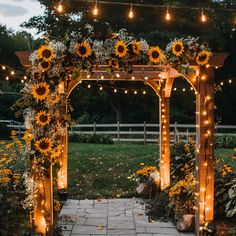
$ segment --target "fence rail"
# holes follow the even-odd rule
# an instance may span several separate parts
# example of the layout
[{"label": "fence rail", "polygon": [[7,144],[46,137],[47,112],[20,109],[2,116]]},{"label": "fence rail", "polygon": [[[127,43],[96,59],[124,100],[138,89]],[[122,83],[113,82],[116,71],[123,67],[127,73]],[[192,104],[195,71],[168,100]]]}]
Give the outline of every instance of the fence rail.
[{"label": "fence rail", "polygon": [[[136,124],[129,124],[121,123],[117,122],[112,124],[99,124],[95,123],[91,124],[76,124],[70,127],[69,128],[69,135],[80,134],[99,134],[110,135],[115,142],[133,142],[154,143],[159,141],[159,124],[150,124],[145,122]],[[185,142],[191,137],[195,138],[195,132],[196,126],[192,124],[179,124],[176,122],[170,125],[170,142],[173,143],[180,139]],[[226,135],[236,135],[236,126],[230,125],[215,125],[215,136]],[[4,123],[11,129],[15,130],[19,136],[22,136],[25,130],[25,126],[21,123],[13,120],[0,120],[0,123]]]}]

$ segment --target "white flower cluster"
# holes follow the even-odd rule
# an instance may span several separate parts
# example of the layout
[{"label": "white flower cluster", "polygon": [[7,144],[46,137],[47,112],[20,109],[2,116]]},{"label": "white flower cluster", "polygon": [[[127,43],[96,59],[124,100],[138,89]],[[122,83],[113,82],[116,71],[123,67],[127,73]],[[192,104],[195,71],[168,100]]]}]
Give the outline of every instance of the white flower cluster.
[{"label": "white flower cluster", "polygon": [[36,209],[37,207],[37,202],[34,197],[34,195],[38,190],[38,183],[34,181],[32,177],[31,178],[28,172],[25,172],[23,175],[23,185],[25,186],[26,190],[26,196],[24,200],[21,203],[24,209],[32,209],[32,208]]}]

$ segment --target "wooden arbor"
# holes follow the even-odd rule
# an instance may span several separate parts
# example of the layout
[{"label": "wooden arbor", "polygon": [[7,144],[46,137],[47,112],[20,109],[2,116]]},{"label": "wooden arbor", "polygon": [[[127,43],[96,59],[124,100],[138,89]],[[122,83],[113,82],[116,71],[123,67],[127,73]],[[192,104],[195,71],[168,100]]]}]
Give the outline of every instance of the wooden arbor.
[{"label": "wooden arbor", "polygon": [[[214,68],[222,66],[227,54],[223,53],[219,54],[214,54],[207,66],[202,67],[195,65],[190,66],[194,68],[195,73],[188,75],[181,74],[176,70],[168,66],[150,66],[144,65],[134,66],[134,70],[132,75],[127,75],[124,71],[111,76],[106,69],[107,66],[98,66],[96,73],[92,76],[88,77],[86,73],[81,74],[81,80],[95,80],[100,79],[107,80],[136,81],[144,81],[153,88],[159,98],[160,146],[160,165],[161,187],[163,189],[170,185],[170,130],[169,126],[170,122],[170,115],[169,102],[173,83],[175,78],[184,77],[190,83],[194,90],[196,95],[196,128],[197,132],[196,139],[196,196],[197,198],[195,207],[196,211],[195,225],[196,235],[201,235],[201,228],[204,224],[213,220],[214,210],[214,146],[213,142],[214,136]],[[51,235],[53,218],[52,209],[53,202],[52,198],[51,173],[50,178],[45,180],[42,186],[47,186],[45,204],[49,212],[48,219],[49,225],[42,224],[42,215],[40,207],[34,211],[32,217],[36,225],[41,226],[36,230],[45,235]],[[58,173],[58,187],[59,193],[63,194],[67,192],[68,185],[67,182],[67,158],[68,132],[62,139],[63,152],[60,158],[61,167]],[[81,81],[72,80],[67,84],[61,84],[61,89],[69,96],[71,92]]]}]

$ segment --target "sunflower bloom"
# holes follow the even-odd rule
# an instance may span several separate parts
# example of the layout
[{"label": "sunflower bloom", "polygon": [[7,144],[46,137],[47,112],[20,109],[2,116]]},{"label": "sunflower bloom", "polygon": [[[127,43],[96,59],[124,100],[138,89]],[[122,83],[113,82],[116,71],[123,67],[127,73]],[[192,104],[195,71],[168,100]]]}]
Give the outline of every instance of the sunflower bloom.
[{"label": "sunflower bloom", "polygon": [[115,45],[115,54],[119,57],[125,57],[127,53],[128,49],[126,43],[123,41],[117,41]]},{"label": "sunflower bloom", "polygon": [[196,60],[197,64],[202,66],[207,64],[209,62],[210,58],[212,55],[212,53],[208,51],[202,50],[204,51],[199,52],[196,58]]},{"label": "sunflower bloom", "polygon": [[162,61],[164,59],[164,55],[161,49],[157,46],[155,47],[151,47],[148,52],[149,58],[150,61],[154,63],[158,63]]},{"label": "sunflower bloom", "polygon": [[43,82],[41,83],[36,84],[32,87],[32,91],[31,92],[34,98],[38,100],[44,100],[50,92],[49,85],[47,83]]},{"label": "sunflower bloom", "polygon": [[35,142],[35,146],[37,150],[43,154],[46,154],[52,150],[52,143],[51,139],[47,138],[41,138],[41,139]]},{"label": "sunflower bloom", "polygon": [[53,48],[52,48],[48,46],[42,45],[37,51],[37,56],[39,59],[43,59],[45,62],[49,62],[54,58],[55,54]]},{"label": "sunflower bloom", "polygon": [[133,41],[132,43],[132,47],[133,51],[136,55],[140,54],[142,50],[141,43],[137,41]]},{"label": "sunflower bloom", "polygon": [[178,40],[178,41],[173,42],[172,47],[172,53],[176,56],[178,57],[179,56],[184,52],[184,45],[182,41]]},{"label": "sunflower bloom", "polygon": [[51,67],[51,63],[48,61],[41,61],[43,62],[39,62],[39,69],[43,72],[44,72],[48,71]]},{"label": "sunflower bloom", "polygon": [[89,43],[85,41],[83,41],[83,42],[77,45],[77,52],[78,56],[80,56],[82,58],[86,58],[90,56],[92,52],[91,47]]},{"label": "sunflower bloom", "polygon": [[45,126],[49,124],[51,120],[51,118],[50,114],[45,111],[41,111],[37,113],[35,117],[36,123],[41,126]]}]

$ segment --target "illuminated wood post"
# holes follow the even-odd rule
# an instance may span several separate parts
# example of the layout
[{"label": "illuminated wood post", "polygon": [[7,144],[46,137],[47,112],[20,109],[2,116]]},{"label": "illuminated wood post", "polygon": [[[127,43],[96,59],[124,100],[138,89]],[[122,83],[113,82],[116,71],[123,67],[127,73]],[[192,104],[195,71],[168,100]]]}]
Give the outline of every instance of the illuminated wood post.
[{"label": "illuminated wood post", "polygon": [[196,194],[197,198],[196,203],[196,216],[195,227],[196,235],[202,235],[202,226],[213,220],[214,216],[214,68],[209,68],[207,69],[201,69],[198,79],[198,85],[199,90],[196,96],[196,162]]},{"label": "illuminated wood post", "polygon": [[160,151],[159,149],[160,157],[160,171],[161,185],[161,189],[164,189],[170,185],[170,109],[169,102],[174,79],[170,78],[165,78],[167,79],[161,79],[159,83],[154,81],[151,81],[147,82],[154,90],[158,96],[159,98],[159,135]]},{"label": "illuminated wood post", "polygon": [[38,203],[37,207],[34,210],[31,214],[31,224],[34,227],[33,232],[42,234],[44,236],[52,236],[53,234],[53,196],[52,175],[52,166],[50,163],[50,167],[47,171],[47,178],[43,180],[34,180],[36,181],[38,186],[38,190],[35,194],[34,197]]},{"label": "illuminated wood post", "polygon": [[163,96],[159,98],[159,115],[160,133],[159,137],[160,143],[160,151],[159,149],[160,155],[160,169],[161,185],[161,189],[164,189],[170,185],[170,123],[169,102],[169,98],[165,97],[164,91],[161,91],[161,92]]},{"label": "illuminated wood post", "polygon": [[[68,128],[66,125],[65,129],[65,133],[64,136],[61,137],[61,140],[62,152],[59,158],[60,169],[58,170],[57,177],[57,181],[58,195],[61,200],[65,200],[67,199],[68,191]],[[67,88],[64,81],[64,83],[59,84],[59,89],[61,89],[61,93],[65,93]],[[66,97],[66,105],[64,108],[67,114],[68,112],[68,100]]]}]

